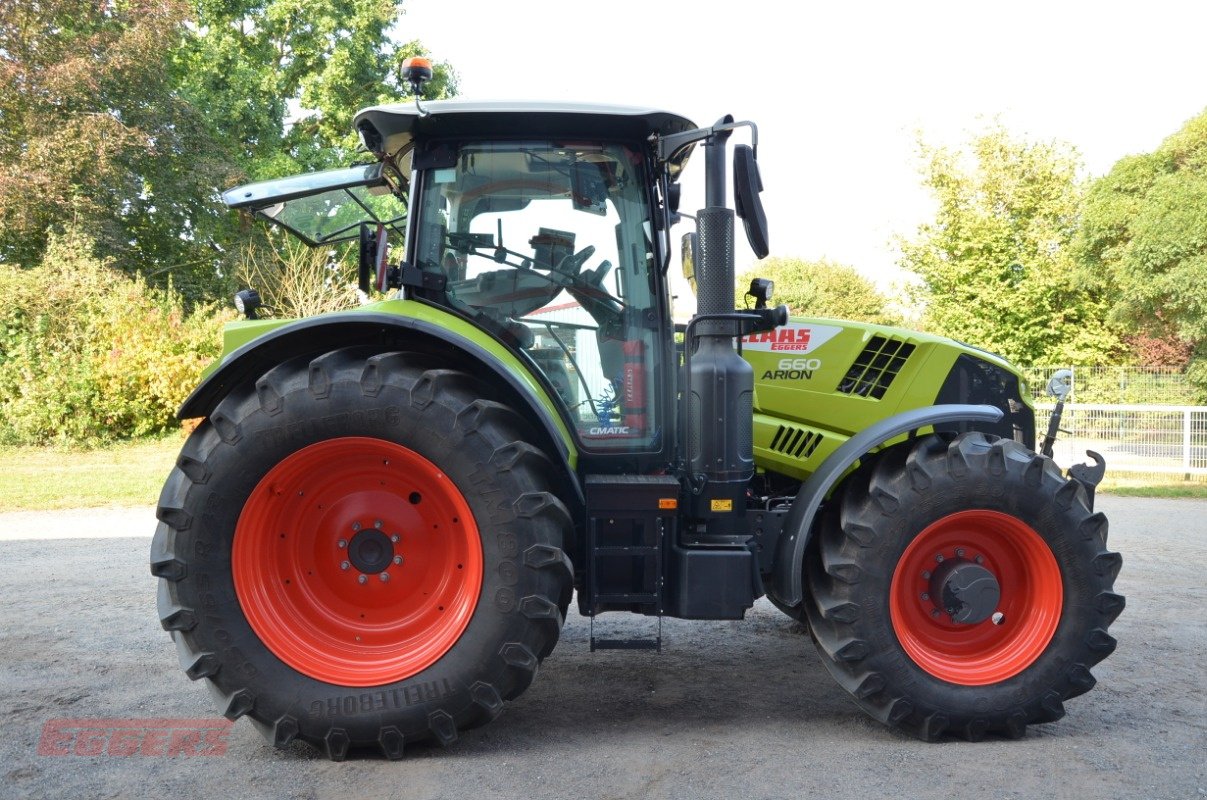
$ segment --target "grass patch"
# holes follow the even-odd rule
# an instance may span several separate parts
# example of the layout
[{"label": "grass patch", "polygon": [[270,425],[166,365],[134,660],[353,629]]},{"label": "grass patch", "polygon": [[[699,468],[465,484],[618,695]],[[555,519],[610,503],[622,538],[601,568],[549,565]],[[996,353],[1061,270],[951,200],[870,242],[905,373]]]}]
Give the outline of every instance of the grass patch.
[{"label": "grass patch", "polygon": [[1110,477],[1108,468],[1108,475],[1098,489],[1099,493],[1125,497],[1178,498],[1207,499],[1207,482],[1195,479],[1185,480],[1155,475]]},{"label": "grass patch", "polygon": [[0,447],[0,511],[43,510],[95,507],[148,506],[153,505],[183,443],[183,436],[178,434],[161,439],[136,441],[93,450],[74,450],[54,448],[22,447]]}]

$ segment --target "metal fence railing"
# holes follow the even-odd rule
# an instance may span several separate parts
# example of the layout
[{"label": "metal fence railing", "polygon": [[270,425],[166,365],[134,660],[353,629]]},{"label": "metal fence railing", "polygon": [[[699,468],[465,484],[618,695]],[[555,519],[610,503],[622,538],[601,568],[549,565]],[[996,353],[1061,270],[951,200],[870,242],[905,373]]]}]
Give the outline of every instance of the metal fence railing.
[{"label": "metal fence railing", "polygon": [[1059,369],[1070,369],[1073,374],[1071,399],[1078,403],[1111,404],[1197,405],[1207,401],[1202,389],[1190,381],[1183,369],[1169,367],[1105,366],[1088,366],[1072,367],[1046,366],[1021,368],[1032,399],[1038,402],[1047,401],[1046,385],[1052,374]]},{"label": "metal fence railing", "polygon": [[[1207,406],[1069,403],[1065,405],[1060,428],[1068,432],[1058,436],[1053,455],[1058,464],[1064,468],[1087,459],[1084,454],[1087,449],[1098,451],[1106,460],[1109,471],[1153,473],[1176,473],[1188,476],[1207,476]],[[1053,405],[1041,403],[1035,407],[1040,438],[1046,430],[1048,418]]]}]

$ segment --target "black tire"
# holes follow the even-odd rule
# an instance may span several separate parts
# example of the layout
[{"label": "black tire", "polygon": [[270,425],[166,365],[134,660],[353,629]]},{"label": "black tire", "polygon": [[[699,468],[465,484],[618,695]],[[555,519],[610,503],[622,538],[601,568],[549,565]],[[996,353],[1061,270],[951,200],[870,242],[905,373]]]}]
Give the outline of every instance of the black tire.
[{"label": "black tire", "polygon": [[[192,680],[205,679],[226,718],[249,717],[274,746],[285,747],[295,740],[307,742],[335,761],[357,750],[372,749],[389,758],[401,758],[405,744],[430,738],[449,746],[462,730],[490,721],[532,682],[540,662],[556,645],[572,589],[572,569],[562,547],[573,527],[568,510],[549,488],[552,468],[545,455],[526,441],[527,426],[512,410],[488,399],[465,373],[436,368],[414,354],[337,350],[315,359],[285,363],[269,371],[252,386],[234,390],[189,438],[161,494],[151,555],[151,572],[159,577],[158,606],[162,624],[175,641],[183,669]],[[304,448],[340,437],[365,437],[404,446],[444,472],[468,504],[480,535],[482,570],[480,593],[464,630],[444,654],[416,674],[376,686],[344,685],[317,679],[285,663],[256,634],[239,602],[232,565],[233,541],[242,510],[263,476],[277,464]],[[390,489],[402,497],[417,497],[401,486]]]},{"label": "black tire", "polygon": [[[1106,631],[1124,608],[1124,598],[1112,591],[1122,557],[1106,550],[1107,524],[1104,514],[1089,511],[1084,488],[1065,478],[1054,463],[1016,443],[973,432],[955,438],[934,436],[890,449],[850,476],[828,507],[811,542],[806,569],[806,612],[824,665],[863,710],[880,721],[931,741],[948,734],[978,741],[989,732],[1021,738],[1028,724],[1055,721],[1064,715],[1063,701],[1088,691],[1096,683],[1090,669],[1114,650],[1117,642]],[[971,508],[1004,514],[1008,525],[1025,524],[1037,534],[1059,569],[1062,603],[1049,639],[1017,673],[975,685],[970,681],[945,679],[920,665],[902,645],[890,608],[893,577],[914,538]],[[901,580],[913,580],[912,560]],[[923,613],[939,620],[943,613],[931,608]],[[922,601],[923,594],[897,594]]]}]

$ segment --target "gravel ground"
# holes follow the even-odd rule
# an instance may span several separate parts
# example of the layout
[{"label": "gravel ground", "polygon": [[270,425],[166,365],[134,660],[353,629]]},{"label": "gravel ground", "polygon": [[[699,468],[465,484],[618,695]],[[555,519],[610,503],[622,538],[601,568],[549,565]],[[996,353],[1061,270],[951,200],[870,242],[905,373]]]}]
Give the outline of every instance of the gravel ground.
[{"label": "gravel ground", "polygon": [[[825,672],[804,630],[761,600],[742,623],[665,621],[663,653],[587,652],[588,621],[574,614],[533,686],[493,724],[464,734],[451,749],[412,746],[403,762],[365,760],[331,764],[301,746],[284,752],[271,749],[245,720],[230,728],[225,756],[37,755],[45,722],[65,718],[215,718],[208,694],[179,671],[173,646],[156,621],[154,581],[146,568],[153,515],[147,510],[0,514],[0,690],[9,733],[0,740],[0,797],[236,797],[571,798],[777,798],[793,796],[836,798],[1207,798],[1207,667],[1207,590],[1207,501],[1104,498],[1098,504],[1111,520],[1111,546],[1124,554],[1124,568],[1115,588],[1128,596],[1128,607],[1111,631],[1119,640],[1118,652],[1097,667],[1098,688],[1067,704],[1069,715],[1057,723],[1032,727],[1025,740],[924,744],[886,730],[860,713]],[[635,635],[653,630],[650,620],[613,614],[596,627]]]}]

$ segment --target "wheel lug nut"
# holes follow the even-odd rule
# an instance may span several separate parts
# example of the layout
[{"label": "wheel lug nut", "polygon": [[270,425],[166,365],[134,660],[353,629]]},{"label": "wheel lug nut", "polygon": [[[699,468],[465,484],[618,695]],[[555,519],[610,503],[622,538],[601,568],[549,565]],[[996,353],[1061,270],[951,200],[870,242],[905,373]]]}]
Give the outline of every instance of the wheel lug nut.
[{"label": "wheel lug nut", "polygon": [[384,524],[382,520],[378,519],[379,520],[375,520],[374,525],[375,528],[380,529],[382,528]]},{"label": "wheel lug nut", "polygon": [[984,560],[984,557],[980,555],[976,555],[974,560],[978,564],[983,564]]},{"label": "wheel lug nut", "polygon": [[396,565],[401,565],[403,562],[403,557],[400,555],[395,555],[392,562]]},{"label": "wheel lug nut", "polygon": [[348,570],[350,566],[350,562],[346,560],[342,561],[340,566],[341,570]]},{"label": "wheel lug nut", "polygon": [[390,536],[391,542],[396,543],[398,542],[400,538],[398,534],[394,534]]},{"label": "wheel lug nut", "polygon": [[352,531],[357,532],[361,530],[361,526],[359,522],[357,521],[352,523]]},{"label": "wheel lug nut", "polygon": [[383,583],[389,581],[390,577],[387,572],[381,572],[380,575],[380,579]]},{"label": "wheel lug nut", "polygon": [[365,574],[361,574],[358,578],[358,582],[361,584],[365,584],[367,581],[367,577]]},{"label": "wheel lug nut", "polygon": [[929,600],[929,593],[922,593],[920,598],[924,601]]},{"label": "wheel lug nut", "polygon": [[347,547],[347,541],[344,539],[340,539],[338,542],[338,546],[341,550],[342,549]]},{"label": "wheel lug nut", "polygon": [[941,554],[937,554],[935,557],[936,562],[940,562],[940,563],[944,560],[944,556]]},{"label": "wheel lug nut", "polygon": [[931,575],[930,571],[924,570],[921,574],[922,579],[926,580],[930,580]]},{"label": "wheel lug nut", "polygon": [[963,557],[965,554],[965,550],[962,548],[957,548],[956,552],[956,556],[959,557]]},{"label": "wheel lug nut", "polygon": [[931,614],[932,618],[936,618],[940,616],[940,611],[937,609],[932,609]]}]

